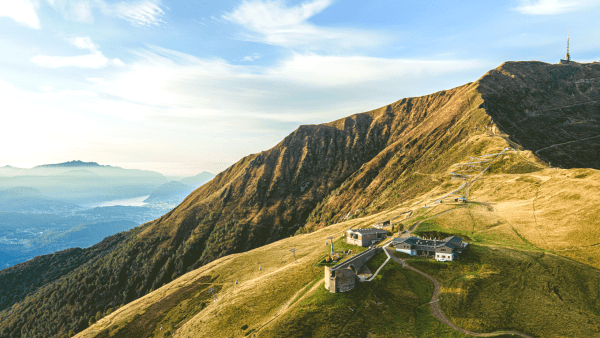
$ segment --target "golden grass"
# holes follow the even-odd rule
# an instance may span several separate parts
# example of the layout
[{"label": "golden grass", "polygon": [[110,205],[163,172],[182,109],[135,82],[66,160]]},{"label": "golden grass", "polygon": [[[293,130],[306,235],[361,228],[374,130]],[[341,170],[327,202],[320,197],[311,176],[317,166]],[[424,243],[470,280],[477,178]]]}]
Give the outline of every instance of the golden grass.
[{"label": "golden grass", "polygon": [[[600,207],[596,200],[600,190],[600,173],[594,170],[580,169],[565,170],[547,169],[525,174],[486,174],[471,190],[470,200],[476,201],[463,209],[446,203],[429,208],[417,208],[433,201],[453,186],[439,188],[377,214],[333,225],[309,234],[297,235],[245,253],[226,256],[183,276],[148,295],[117,310],[76,337],[97,337],[108,328],[110,337],[145,315],[151,306],[164,303],[177,290],[197,284],[199,293],[211,286],[218,287],[217,302],[208,301],[201,310],[186,317],[173,308],[166,308],[155,324],[155,336],[160,336],[159,326],[169,327],[173,337],[242,337],[249,332],[276,332],[283,319],[292,320],[307,303],[314,309],[330,301],[330,297],[321,290],[323,268],[313,266],[330,248],[324,245],[328,236],[339,238],[347,228],[364,227],[390,219],[411,209],[415,211],[410,219],[401,221],[407,225],[447,210],[456,209],[422,223],[418,230],[434,230],[468,236],[483,249],[474,267],[446,264],[436,268],[422,266],[433,271],[442,282],[443,288],[442,304],[444,309],[456,324],[472,330],[517,329],[533,332],[547,327],[562,333],[576,325],[582,334],[596,327],[598,320],[597,279],[598,274],[589,266],[600,267],[597,257],[600,253]],[[298,264],[294,262],[291,248],[297,249]],[[421,320],[432,320],[430,315],[421,313]],[[558,256],[553,253],[571,258],[588,266]],[[215,280],[203,285],[207,276]],[[576,272],[578,280],[567,276]],[[578,309],[584,306],[593,310],[585,311]],[[555,323],[562,323],[563,331]]]}]

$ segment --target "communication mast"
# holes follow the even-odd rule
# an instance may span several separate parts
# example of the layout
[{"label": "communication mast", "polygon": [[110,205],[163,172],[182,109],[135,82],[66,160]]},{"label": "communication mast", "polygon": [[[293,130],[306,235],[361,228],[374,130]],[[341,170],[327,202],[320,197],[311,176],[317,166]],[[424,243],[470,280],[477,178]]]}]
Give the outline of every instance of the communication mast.
[{"label": "communication mast", "polygon": [[567,64],[571,63],[571,60],[569,46],[570,41],[569,36],[569,32],[568,30],[567,41],[567,52],[565,58],[566,59],[561,59],[560,62],[562,64]]},{"label": "communication mast", "polygon": [[569,46],[569,32],[568,30],[567,45],[567,49],[566,60],[569,61],[570,61],[571,57],[570,59]]}]

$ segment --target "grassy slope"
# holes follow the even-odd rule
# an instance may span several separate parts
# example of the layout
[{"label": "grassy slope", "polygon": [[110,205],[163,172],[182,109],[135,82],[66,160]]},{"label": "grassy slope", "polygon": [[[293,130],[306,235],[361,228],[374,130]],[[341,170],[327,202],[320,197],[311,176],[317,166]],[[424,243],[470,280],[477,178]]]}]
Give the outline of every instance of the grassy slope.
[{"label": "grassy slope", "polygon": [[553,254],[542,251],[528,251],[498,247],[475,246],[464,260],[447,264],[423,260],[412,261],[410,264],[436,277],[443,285],[440,296],[442,309],[448,318],[460,327],[477,332],[490,332],[502,329],[509,329],[541,337],[598,337],[600,330],[600,276],[593,268]]},{"label": "grassy slope", "polygon": [[[527,174],[518,174],[502,173],[484,176],[470,191],[470,198],[475,202],[467,208],[459,209],[424,222],[418,227],[417,232],[441,231],[465,235],[481,244],[507,246],[530,250],[549,250],[598,268],[600,263],[596,258],[600,252],[600,212],[597,201],[600,190],[600,172],[592,169],[571,169],[567,170],[545,169]],[[517,155],[506,155],[513,157]]]},{"label": "grassy slope", "polygon": [[[552,337],[575,335],[593,337],[600,329],[600,275],[588,265],[588,255],[575,254],[576,250],[565,250],[583,241],[592,242],[596,236],[598,204],[590,203],[600,178],[595,170],[540,170],[525,174],[511,174],[523,159],[516,155],[507,155],[515,159],[505,161],[470,191],[475,202],[467,208],[459,208],[422,223],[418,230],[463,234],[472,239],[473,247],[467,260],[450,263],[412,262],[442,281],[441,305],[448,317],[459,326],[475,331],[486,332],[502,329],[513,329],[537,336]],[[437,191],[406,202],[382,213],[337,224],[310,234],[295,236],[246,253],[227,256],[189,273],[149,295],[120,309],[80,336],[93,338],[100,328],[110,328],[113,333],[137,316],[141,318],[163,303],[165,314],[150,324],[155,330],[162,325],[177,337],[243,336],[252,330],[260,330],[261,336],[301,336],[309,332],[314,335],[344,335],[350,331],[366,337],[368,333],[377,336],[460,336],[431,317],[425,304],[432,293],[428,282],[390,262],[371,284],[360,284],[357,289],[345,294],[328,294],[322,286],[322,269],[311,266],[330,249],[323,244],[328,236],[340,237],[345,228],[372,224],[434,200]],[[170,305],[168,297],[176,290],[187,290],[188,298],[179,300],[188,302],[210,286],[217,287],[219,300],[216,304],[204,293],[195,310],[182,315],[183,307]],[[440,205],[433,208],[419,209],[406,224],[458,206]],[[537,192],[536,217],[544,226],[541,230],[535,227],[535,220],[527,222],[527,214],[533,219],[532,200]],[[561,199],[565,212],[560,215],[550,212],[555,199]],[[294,264],[289,248],[297,248],[298,264]],[[568,222],[569,216],[584,215],[580,222]],[[564,198],[573,191],[579,191],[581,198]],[[561,254],[565,254],[585,264],[554,254],[554,247]],[[574,236],[582,229],[586,229],[587,236]],[[193,293],[186,289],[186,285],[197,285]],[[202,278],[215,280],[206,284]]]}]

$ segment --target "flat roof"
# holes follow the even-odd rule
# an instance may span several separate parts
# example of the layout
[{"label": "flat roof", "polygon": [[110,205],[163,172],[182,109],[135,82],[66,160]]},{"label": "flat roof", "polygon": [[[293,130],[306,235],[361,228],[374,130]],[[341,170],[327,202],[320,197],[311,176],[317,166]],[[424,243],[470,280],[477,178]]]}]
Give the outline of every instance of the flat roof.
[{"label": "flat roof", "polygon": [[462,238],[457,236],[453,236],[447,237],[442,240],[435,240],[423,239],[413,236],[405,238],[393,238],[392,242],[395,244],[400,244],[404,243],[413,246],[417,246],[416,250],[421,250],[429,248],[435,248],[448,247],[454,250],[462,247]]},{"label": "flat roof", "polygon": [[385,230],[373,228],[369,228],[365,229],[352,229],[347,231],[349,232],[353,232],[363,234],[370,234],[383,233],[387,233],[387,231]]}]

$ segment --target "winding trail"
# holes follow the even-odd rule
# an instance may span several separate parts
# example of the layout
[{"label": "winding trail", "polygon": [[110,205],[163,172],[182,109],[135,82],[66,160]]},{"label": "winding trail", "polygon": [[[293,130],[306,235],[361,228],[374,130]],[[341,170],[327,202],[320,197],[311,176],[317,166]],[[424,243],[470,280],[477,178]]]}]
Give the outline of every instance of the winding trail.
[{"label": "winding trail", "polygon": [[539,149],[535,151],[535,155],[539,156],[539,152],[547,149],[551,148],[568,144],[573,143],[574,143],[591,139],[598,138],[600,137],[600,135],[596,136],[581,139],[577,140],[570,141],[558,144],[556,144],[543,148]]},{"label": "winding trail", "polygon": [[[400,264],[405,268],[409,269],[422,275],[428,279],[433,283],[434,287],[433,295],[430,304],[432,315],[446,325],[459,332],[469,335],[480,337],[492,337],[504,334],[510,334],[528,338],[532,338],[534,337],[515,331],[498,331],[490,333],[479,333],[463,329],[457,326],[447,319],[441,309],[439,303],[439,297],[441,285],[435,278],[407,264],[405,259],[401,259],[392,254],[387,255]],[[387,253],[387,249],[385,249]]]}]

